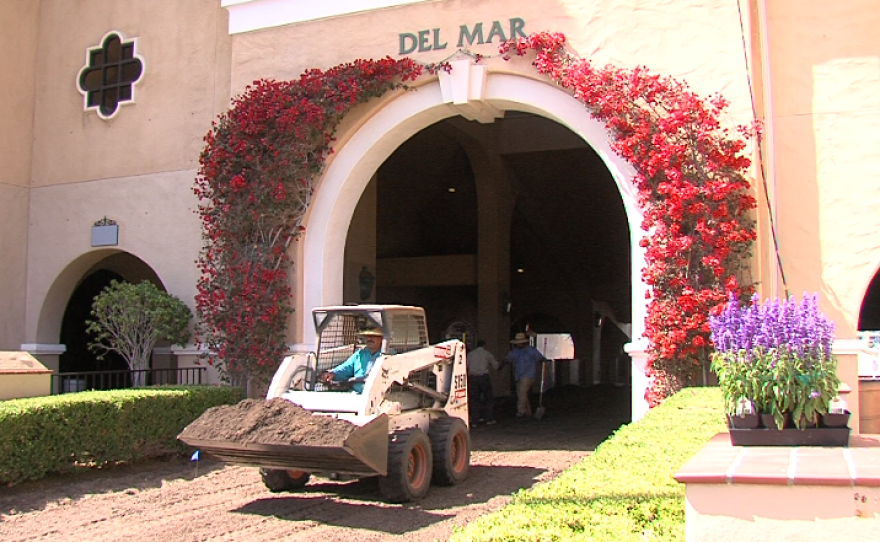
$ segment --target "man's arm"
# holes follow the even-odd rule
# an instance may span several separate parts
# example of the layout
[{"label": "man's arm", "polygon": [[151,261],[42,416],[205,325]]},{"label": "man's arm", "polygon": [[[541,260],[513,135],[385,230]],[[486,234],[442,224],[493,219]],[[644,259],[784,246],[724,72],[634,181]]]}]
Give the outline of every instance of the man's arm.
[{"label": "man's arm", "polygon": [[490,353],[488,353],[489,364],[497,371],[500,367],[500,364],[498,360]]},{"label": "man's arm", "polygon": [[355,362],[360,354],[360,350],[353,353],[348,359],[325,373],[331,375],[327,380],[340,381],[348,380],[354,376],[355,368]]}]

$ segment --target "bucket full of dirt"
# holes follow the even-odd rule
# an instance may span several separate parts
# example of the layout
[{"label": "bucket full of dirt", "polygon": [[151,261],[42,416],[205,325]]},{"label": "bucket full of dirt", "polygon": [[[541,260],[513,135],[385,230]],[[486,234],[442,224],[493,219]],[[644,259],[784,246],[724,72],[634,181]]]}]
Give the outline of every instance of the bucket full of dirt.
[{"label": "bucket full of dirt", "polygon": [[382,415],[361,426],[330,416],[314,414],[284,399],[275,398],[268,400],[246,399],[234,405],[227,405],[210,408],[181,432],[177,438],[182,442],[227,463],[246,466],[300,470],[310,472],[329,472],[358,476],[387,474],[388,426],[388,415]]}]

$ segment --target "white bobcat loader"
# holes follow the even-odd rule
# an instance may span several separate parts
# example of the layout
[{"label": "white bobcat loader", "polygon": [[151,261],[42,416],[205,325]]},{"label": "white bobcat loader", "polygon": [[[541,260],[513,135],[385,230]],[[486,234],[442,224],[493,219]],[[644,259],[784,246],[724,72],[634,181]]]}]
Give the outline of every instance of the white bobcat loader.
[{"label": "white bobcat loader", "polygon": [[[186,439],[181,440],[223,461],[233,464],[260,467],[264,483],[272,491],[296,490],[304,486],[312,474],[340,478],[379,476],[379,488],[385,499],[395,503],[416,500],[426,495],[431,483],[453,485],[465,480],[469,470],[470,449],[465,345],[456,339],[429,346],[424,311],[418,307],[391,305],[324,306],[313,310],[314,325],[318,335],[316,352],[287,356],[274,375],[266,399],[283,398],[316,415],[336,417],[358,426],[343,441],[324,446],[242,444],[233,442]],[[380,328],[384,336],[381,353],[364,379],[362,393],[352,391],[350,382],[325,384],[319,374],[342,363],[359,348],[358,333],[365,328]]]}]

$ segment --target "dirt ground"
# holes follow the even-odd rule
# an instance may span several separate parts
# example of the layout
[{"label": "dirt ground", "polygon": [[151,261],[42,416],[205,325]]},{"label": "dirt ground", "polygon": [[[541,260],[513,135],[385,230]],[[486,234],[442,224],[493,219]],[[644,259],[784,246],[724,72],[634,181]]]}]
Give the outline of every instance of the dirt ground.
[{"label": "dirt ground", "polygon": [[320,540],[324,542],[381,541],[399,540],[418,541],[446,540],[456,527],[504,506],[516,491],[550,479],[584,457],[630,417],[629,387],[568,387],[552,390],[544,396],[545,416],[541,420],[513,418],[514,406],[509,397],[497,401],[498,425],[472,427],[472,465],[468,479],[455,487],[432,487],[426,498],[415,504],[393,505],[381,502],[376,478],[339,482],[316,477],[299,493],[269,493],[255,468],[228,466],[205,457],[196,463],[180,457],[56,477],[0,489],[0,541],[113,541],[136,542]]}]

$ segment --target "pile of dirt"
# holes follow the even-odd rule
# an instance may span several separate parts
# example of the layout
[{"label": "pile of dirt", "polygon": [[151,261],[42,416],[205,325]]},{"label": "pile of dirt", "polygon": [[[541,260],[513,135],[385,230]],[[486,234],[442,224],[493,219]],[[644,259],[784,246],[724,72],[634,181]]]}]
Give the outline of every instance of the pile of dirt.
[{"label": "pile of dirt", "polygon": [[316,415],[284,399],[276,398],[270,400],[246,399],[234,405],[225,405],[210,408],[181,432],[178,438],[185,441],[202,440],[233,442],[241,444],[327,446],[338,446],[358,427],[352,423],[328,416]]}]

